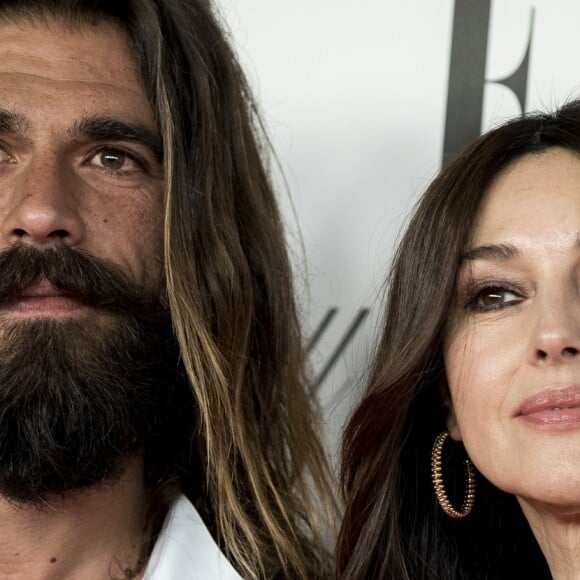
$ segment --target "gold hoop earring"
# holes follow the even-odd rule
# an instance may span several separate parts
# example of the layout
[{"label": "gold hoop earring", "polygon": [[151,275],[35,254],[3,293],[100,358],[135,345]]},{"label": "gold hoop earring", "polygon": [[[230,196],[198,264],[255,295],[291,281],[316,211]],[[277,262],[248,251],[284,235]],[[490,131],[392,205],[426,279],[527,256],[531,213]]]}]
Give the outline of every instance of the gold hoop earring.
[{"label": "gold hoop earring", "polygon": [[466,459],[464,463],[466,480],[464,500],[460,510],[455,509],[451,503],[446,493],[443,480],[442,469],[442,449],[445,442],[449,435],[449,432],[444,432],[436,437],[432,450],[431,459],[431,472],[435,495],[439,504],[445,513],[452,518],[462,518],[468,515],[473,507],[475,495],[475,474],[473,466],[470,460]]}]

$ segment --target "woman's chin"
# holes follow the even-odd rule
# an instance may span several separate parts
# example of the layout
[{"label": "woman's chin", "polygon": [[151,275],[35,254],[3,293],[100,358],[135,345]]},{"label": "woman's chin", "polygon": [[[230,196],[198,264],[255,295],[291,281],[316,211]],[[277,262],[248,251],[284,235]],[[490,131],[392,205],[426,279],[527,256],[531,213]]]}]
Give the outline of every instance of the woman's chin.
[{"label": "woman's chin", "polygon": [[529,519],[535,515],[548,515],[559,518],[578,518],[580,521],[580,502],[579,483],[577,482],[568,482],[555,488],[534,490],[533,495],[516,495],[518,501],[525,515]]}]

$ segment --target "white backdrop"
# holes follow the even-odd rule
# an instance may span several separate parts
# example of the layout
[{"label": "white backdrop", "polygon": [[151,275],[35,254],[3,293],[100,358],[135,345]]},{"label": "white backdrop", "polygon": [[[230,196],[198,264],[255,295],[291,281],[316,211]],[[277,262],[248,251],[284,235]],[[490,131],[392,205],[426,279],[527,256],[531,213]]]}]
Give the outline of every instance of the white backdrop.
[{"label": "white backdrop", "polygon": [[312,337],[326,319],[312,355],[317,373],[324,374],[319,393],[326,410],[330,440],[334,443],[359,391],[380,312],[379,295],[395,242],[413,203],[440,167],[446,142],[462,128],[470,135],[520,113],[522,102],[526,110],[550,108],[580,93],[580,3],[576,0],[249,0],[217,0],[258,100],[289,187],[291,200],[281,195],[299,269],[307,272],[299,283],[307,330]]}]

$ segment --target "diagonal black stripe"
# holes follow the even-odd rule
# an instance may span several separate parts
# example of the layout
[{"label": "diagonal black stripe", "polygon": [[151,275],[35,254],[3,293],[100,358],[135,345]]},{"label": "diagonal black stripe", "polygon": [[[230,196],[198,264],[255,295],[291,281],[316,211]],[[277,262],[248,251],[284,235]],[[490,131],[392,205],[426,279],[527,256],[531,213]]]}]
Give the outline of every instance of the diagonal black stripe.
[{"label": "diagonal black stripe", "polygon": [[366,319],[370,311],[371,310],[364,308],[366,309],[361,309],[356,317],[350,325],[326,365],[317,378],[315,390],[317,392],[330,372],[333,368],[344,351]]},{"label": "diagonal black stripe", "polygon": [[325,331],[338,312],[338,308],[334,307],[329,309],[325,316],[309,340],[306,347],[307,352],[311,352],[312,350],[317,344]]}]

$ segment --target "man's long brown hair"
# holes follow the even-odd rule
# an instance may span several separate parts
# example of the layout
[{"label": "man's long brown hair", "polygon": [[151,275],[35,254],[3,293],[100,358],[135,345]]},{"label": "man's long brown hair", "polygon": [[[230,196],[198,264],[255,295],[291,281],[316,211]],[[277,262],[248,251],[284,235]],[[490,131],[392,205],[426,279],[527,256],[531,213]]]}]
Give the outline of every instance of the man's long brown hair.
[{"label": "man's long brown hair", "polygon": [[211,526],[223,550],[245,578],[316,578],[328,574],[326,553],[323,547],[325,509],[330,497],[327,464],[315,426],[318,418],[305,368],[305,359],[283,229],[265,161],[268,154],[257,112],[242,72],[208,0],[6,0],[0,3],[0,18],[6,22],[18,20],[41,22],[54,20],[86,28],[104,21],[122,27],[128,35],[163,139],[166,182],[164,250],[167,300],[183,366],[195,398],[196,420],[191,433],[190,465],[179,468],[188,474],[181,489],[191,497],[201,488]]}]

